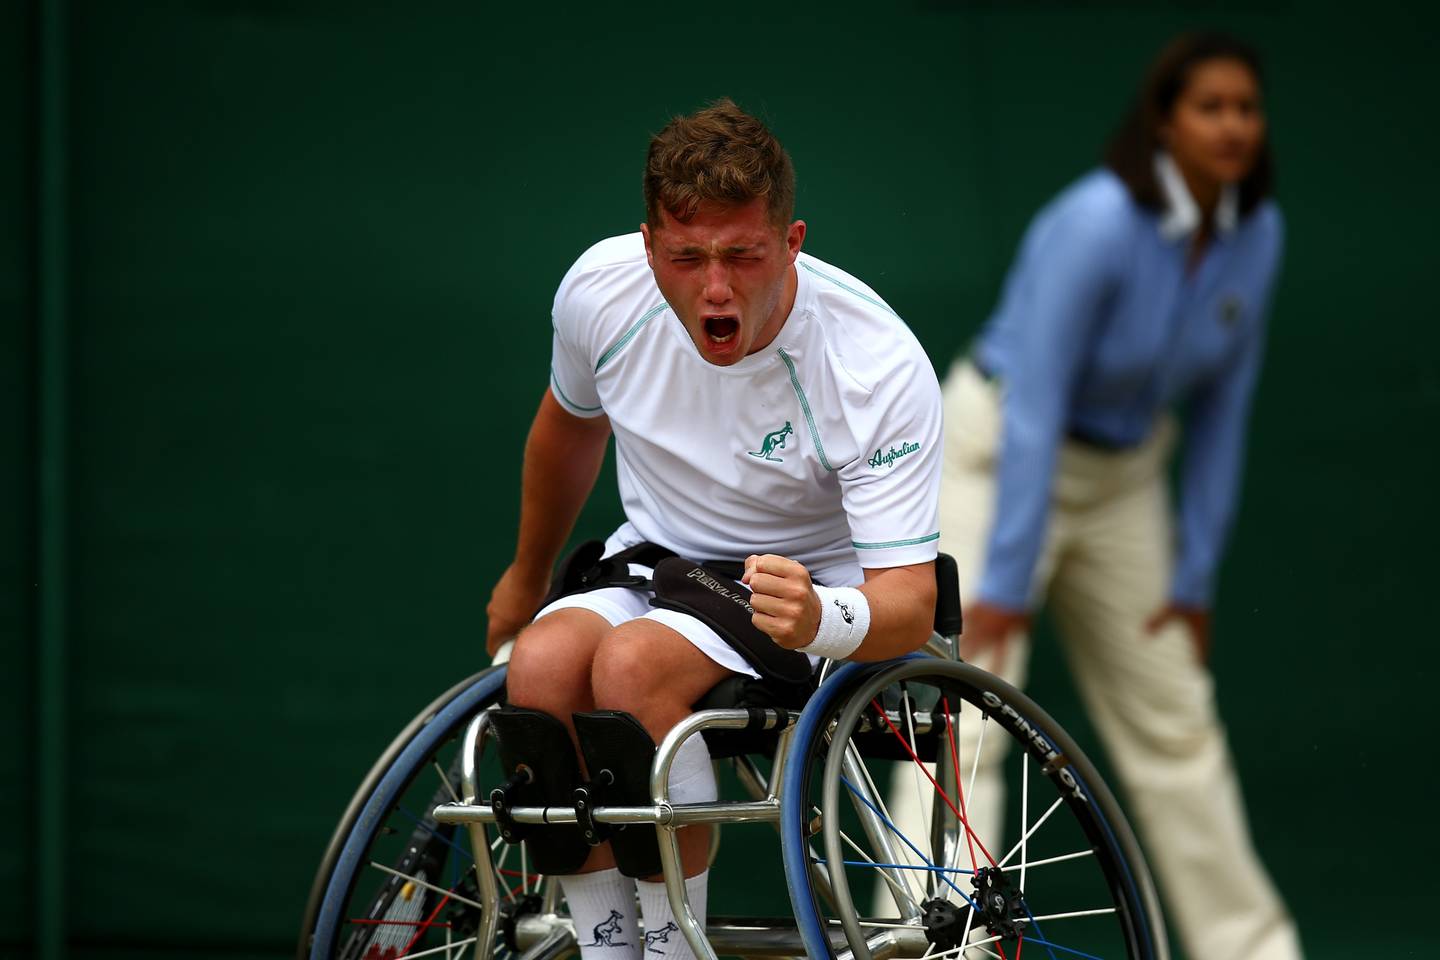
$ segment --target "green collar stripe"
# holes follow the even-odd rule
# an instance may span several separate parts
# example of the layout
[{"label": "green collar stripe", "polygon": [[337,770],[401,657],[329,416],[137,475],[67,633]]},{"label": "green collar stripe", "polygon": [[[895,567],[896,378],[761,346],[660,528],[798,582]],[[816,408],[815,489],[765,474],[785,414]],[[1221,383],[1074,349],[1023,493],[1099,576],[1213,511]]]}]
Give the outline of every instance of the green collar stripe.
[{"label": "green collar stripe", "polygon": [[567,396],[561,388],[552,365],[551,372],[551,383],[559,397],[565,404],[574,409],[586,412],[593,412],[602,410],[603,406],[587,406],[576,403]]},{"label": "green collar stripe", "polygon": [[834,471],[826,456],[808,401],[799,381],[794,363],[782,347],[777,353],[788,369],[792,387],[798,399],[805,417],[818,457],[825,470],[832,472]]},{"label": "green collar stripe", "polygon": [[916,545],[938,540],[940,534],[937,532],[927,536],[909,539],[881,542],[864,542],[852,541],[852,546],[857,549],[883,549]]},{"label": "green collar stripe", "polygon": [[884,310],[899,319],[899,315],[885,303],[863,292],[852,287],[841,281],[822,272],[807,264],[802,262],[801,266],[812,274],[828,281],[860,299]]},{"label": "green collar stripe", "polygon": [[619,341],[603,353],[596,365],[595,369],[596,373],[627,345],[636,335],[644,325],[669,306],[666,302],[662,302],[645,313],[622,337]]}]

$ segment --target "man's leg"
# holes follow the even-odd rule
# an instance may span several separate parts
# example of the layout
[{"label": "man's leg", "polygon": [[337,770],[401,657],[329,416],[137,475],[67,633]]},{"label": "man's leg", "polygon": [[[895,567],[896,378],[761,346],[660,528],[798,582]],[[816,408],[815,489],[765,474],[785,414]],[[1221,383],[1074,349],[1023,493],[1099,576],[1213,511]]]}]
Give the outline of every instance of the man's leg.
[{"label": "man's leg", "polygon": [[[658,744],[675,724],[693,713],[692,704],[731,672],[711,660],[680,633],[654,620],[641,619],[628,622],[608,633],[597,652],[593,672],[593,689],[596,708],[626,711],[636,718]],[[646,929],[645,957],[672,960],[693,960],[694,955],[675,923],[663,883],[656,877],[637,883]],[[671,799],[678,803],[701,802],[716,799],[716,787],[709,754],[702,737],[695,735],[678,750],[670,775]],[[700,923],[705,923],[709,828],[692,825],[677,832],[689,900]]]},{"label": "man's leg", "polygon": [[[574,739],[572,713],[594,710],[591,675],[597,649],[612,627],[608,619],[590,609],[568,608],[547,614],[520,633],[508,668],[507,687],[510,704],[549,713],[564,723]],[[633,882],[618,872],[608,843],[594,848],[578,873],[561,879],[584,960],[637,960],[642,953]]]},{"label": "man's leg", "polygon": [[1152,483],[1090,510],[1054,581],[1050,598],[1079,689],[1120,779],[1187,956],[1220,960],[1298,960],[1300,953],[1295,927],[1253,849],[1229,749],[1217,714],[1210,671],[1197,658],[1187,628],[1176,622],[1151,636],[1143,624],[1165,602],[1171,565],[1168,508],[1161,474]]}]

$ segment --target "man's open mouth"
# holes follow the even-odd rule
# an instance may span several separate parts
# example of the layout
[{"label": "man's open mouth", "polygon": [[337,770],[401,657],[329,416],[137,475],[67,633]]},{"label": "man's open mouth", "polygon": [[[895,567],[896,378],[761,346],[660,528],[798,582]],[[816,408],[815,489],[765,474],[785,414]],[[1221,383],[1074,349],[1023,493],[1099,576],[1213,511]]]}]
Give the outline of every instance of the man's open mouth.
[{"label": "man's open mouth", "polygon": [[703,325],[707,337],[713,344],[724,344],[730,342],[738,332],[739,326],[739,318],[732,316],[714,316],[704,318]]}]

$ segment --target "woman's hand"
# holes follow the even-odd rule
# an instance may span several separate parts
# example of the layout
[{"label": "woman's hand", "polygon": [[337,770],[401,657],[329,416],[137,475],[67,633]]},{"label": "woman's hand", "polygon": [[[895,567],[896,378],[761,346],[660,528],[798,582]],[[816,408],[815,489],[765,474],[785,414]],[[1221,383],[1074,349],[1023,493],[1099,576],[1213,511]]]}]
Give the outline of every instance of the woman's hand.
[{"label": "woman's hand", "polygon": [[1005,662],[1006,648],[1012,635],[1029,629],[1029,614],[1024,611],[1017,611],[980,601],[965,608],[963,615],[964,627],[961,635],[960,654],[963,659],[978,666],[986,666],[979,661],[982,656],[988,654],[989,666],[985,668],[998,675],[1002,670]]},{"label": "woman's hand", "polygon": [[1189,629],[1194,644],[1197,661],[1202,664],[1208,663],[1211,647],[1211,612],[1205,608],[1184,605],[1171,602],[1160,609],[1146,621],[1146,631],[1152,636],[1157,633],[1168,623],[1175,620],[1183,622]]}]

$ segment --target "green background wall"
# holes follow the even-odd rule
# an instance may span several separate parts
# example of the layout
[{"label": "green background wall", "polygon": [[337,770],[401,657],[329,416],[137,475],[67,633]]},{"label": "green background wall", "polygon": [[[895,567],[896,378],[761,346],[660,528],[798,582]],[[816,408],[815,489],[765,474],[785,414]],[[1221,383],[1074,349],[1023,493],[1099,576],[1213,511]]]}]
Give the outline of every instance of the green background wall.
[{"label": "green background wall", "polygon": [[[71,0],[67,10],[68,266],[66,556],[65,751],[41,756],[36,697],[37,254],[38,2],[0,4],[0,130],[0,409],[0,594],[1,812],[12,840],[0,845],[0,955],[29,956],[36,939],[35,871],[64,869],[63,928],[74,956],[283,957],[291,947],[311,872],[351,788],[392,733],[436,691],[483,662],[483,605],[513,540],[522,438],[546,381],[550,296],[567,265],[593,240],[633,229],[640,219],[639,173],[646,137],[670,116],[725,93],[769,119],[795,157],[809,250],[867,279],[907,318],[941,370],[983,321],[1026,220],[1054,191],[1089,167],[1154,49],[1177,28],[1220,23],[1254,40],[1269,56],[1271,114],[1290,244],[1254,426],[1244,506],[1223,580],[1214,668],[1261,850],[1298,916],[1312,957],[1422,955],[1421,919],[1435,899],[1429,734],[1436,659],[1429,605],[1437,522],[1430,490],[1440,386],[1434,304],[1434,16],[1391,5],[919,2],[728,7],[393,4],[273,0]],[[1069,725],[1084,726],[1053,645],[1041,644],[1033,692]],[[717,910],[739,904],[744,852],[718,883]],[[63,859],[34,838],[44,810],[63,819]],[[619,514],[608,487],[581,524],[605,532]],[[62,796],[36,794],[45,763],[60,763]]]}]

